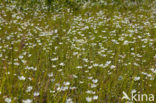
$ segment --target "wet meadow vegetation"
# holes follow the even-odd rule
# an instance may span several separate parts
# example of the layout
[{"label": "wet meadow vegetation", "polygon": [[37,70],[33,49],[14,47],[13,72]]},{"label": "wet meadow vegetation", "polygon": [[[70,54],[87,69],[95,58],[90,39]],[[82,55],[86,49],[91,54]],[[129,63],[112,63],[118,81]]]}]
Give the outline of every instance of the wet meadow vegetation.
[{"label": "wet meadow vegetation", "polygon": [[[133,92],[144,94],[153,94],[156,96],[156,0],[0,0],[0,103],[89,103],[87,102],[96,103],[124,103],[128,100],[122,100],[123,91],[129,95]],[[147,103],[146,101],[142,101],[142,103]]]}]

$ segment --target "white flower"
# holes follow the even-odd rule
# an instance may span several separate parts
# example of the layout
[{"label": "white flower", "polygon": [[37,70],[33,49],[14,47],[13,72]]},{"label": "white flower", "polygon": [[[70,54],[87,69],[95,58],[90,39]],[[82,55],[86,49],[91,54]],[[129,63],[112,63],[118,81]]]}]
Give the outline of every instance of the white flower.
[{"label": "white flower", "polygon": [[93,100],[97,100],[98,98],[98,96],[96,94],[94,97],[93,95]]},{"label": "white flower", "polygon": [[112,61],[107,61],[104,67],[107,67],[111,62]]},{"label": "white flower", "polygon": [[20,80],[24,80],[27,79],[23,76],[18,76],[18,79]]},{"label": "white flower", "polygon": [[57,29],[53,32],[57,33],[59,31]]},{"label": "white flower", "polygon": [[21,59],[24,57],[22,55],[18,57]]},{"label": "white flower", "polygon": [[22,60],[21,59],[22,63],[26,64],[26,60]]},{"label": "white flower", "polygon": [[124,45],[128,45],[129,41],[125,40],[123,44]]},{"label": "white flower", "polygon": [[0,54],[0,57],[2,57],[2,54]]},{"label": "white flower", "polygon": [[86,101],[89,102],[93,101],[92,100],[92,98],[90,97],[86,97]]},{"label": "white flower", "polygon": [[63,91],[65,91],[69,88],[67,86],[63,87],[62,85],[61,90]]},{"label": "white flower", "polygon": [[71,84],[69,83],[71,82],[64,82],[64,86],[65,84],[66,86]]},{"label": "white flower", "polygon": [[30,99],[25,99],[27,100],[23,100],[23,103],[32,103],[32,100]]},{"label": "white flower", "polygon": [[5,98],[5,102],[7,103],[11,103],[11,98]]},{"label": "white flower", "polygon": [[0,90],[0,94],[1,96],[1,92]]},{"label": "white flower", "polygon": [[51,61],[57,61],[59,59],[57,58],[52,58]]},{"label": "white flower", "polygon": [[71,98],[67,98],[69,99],[66,99],[66,103],[73,103]]},{"label": "white flower", "polygon": [[73,55],[77,55],[79,53],[77,52],[73,52]]},{"label": "white flower", "polygon": [[83,61],[88,62],[88,59],[86,58],[84,58]]},{"label": "white flower", "polygon": [[82,67],[83,66],[78,66],[75,68],[81,69]]},{"label": "white flower", "polygon": [[134,77],[135,82],[136,81],[140,80],[140,77]]},{"label": "white flower", "polygon": [[111,62],[112,61],[107,61],[106,63],[108,66]]},{"label": "white flower", "polygon": [[27,88],[26,92],[30,92],[32,90],[32,86],[31,86],[27,87]]},{"label": "white flower", "polygon": [[89,94],[94,94],[97,93],[91,90],[87,90],[86,93]]},{"label": "white flower", "polygon": [[33,54],[28,54],[28,57],[31,57],[32,55]]},{"label": "white flower", "polygon": [[63,62],[58,65],[63,66],[65,65],[65,64]]},{"label": "white flower", "polygon": [[88,79],[92,79],[94,77],[88,77]]},{"label": "white flower", "polygon": [[97,67],[99,65],[97,64],[93,64],[94,67]]},{"label": "white flower", "polygon": [[14,65],[19,66],[19,63],[17,62],[15,62]]},{"label": "white flower", "polygon": [[156,73],[156,69],[152,68],[150,70],[154,73]]},{"label": "white flower", "polygon": [[117,67],[113,65],[112,64],[110,68],[113,69]]},{"label": "white flower", "polygon": [[94,88],[98,86],[95,84],[91,84],[91,88]]},{"label": "white flower", "polygon": [[39,96],[39,92],[34,92],[33,96],[34,95],[35,96]]},{"label": "white flower", "polygon": [[136,90],[134,89],[130,92],[132,93],[136,93]]},{"label": "white flower", "polygon": [[51,73],[47,75],[49,76],[47,77],[52,77],[53,75],[53,73]]},{"label": "white flower", "polygon": [[97,79],[93,79],[92,81],[93,83],[97,83],[99,81]]},{"label": "white flower", "polygon": [[78,78],[78,76],[77,75],[73,75],[74,78]]},{"label": "white flower", "polygon": [[73,90],[77,88],[78,87],[70,87],[71,90]]}]

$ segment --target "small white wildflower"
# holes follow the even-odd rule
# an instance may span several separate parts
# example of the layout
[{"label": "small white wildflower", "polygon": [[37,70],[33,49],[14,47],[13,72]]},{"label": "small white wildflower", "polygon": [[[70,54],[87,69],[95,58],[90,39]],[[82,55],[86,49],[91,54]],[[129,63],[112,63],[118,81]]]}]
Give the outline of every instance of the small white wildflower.
[{"label": "small white wildflower", "polygon": [[147,75],[148,77],[152,77],[152,75],[150,74]]},{"label": "small white wildflower", "polygon": [[28,54],[28,57],[31,57],[32,55],[33,54]]},{"label": "small white wildflower", "polygon": [[56,68],[56,65],[52,65],[53,68]]},{"label": "small white wildflower", "polygon": [[73,55],[77,55],[79,53],[77,52],[73,52]]},{"label": "small white wildflower", "polygon": [[51,61],[57,61],[59,59],[57,58],[52,58]]},{"label": "small white wildflower", "polygon": [[94,77],[88,77],[88,79],[92,79]]},{"label": "small white wildflower", "polygon": [[77,87],[70,87],[71,90],[77,89]]},{"label": "small white wildflower", "polygon": [[48,76],[48,77],[52,77],[53,75],[53,73],[49,73]]},{"label": "small white wildflower", "polygon": [[94,88],[98,86],[95,84],[91,84],[91,88]]},{"label": "small white wildflower", "polygon": [[55,93],[55,91],[50,90],[50,93]]},{"label": "small white wildflower", "polygon": [[25,99],[27,100],[23,100],[23,103],[32,103],[32,100],[30,99]]},{"label": "small white wildflower", "polygon": [[20,80],[24,80],[27,79],[23,76],[18,76],[18,79]]},{"label": "small white wildflower", "polygon": [[27,53],[28,52],[23,52],[23,55],[26,55]]},{"label": "small white wildflower", "polygon": [[92,69],[92,66],[88,66],[88,69]]},{"label": "small white wildflower", "polygon": [[98,98],[98,96],[96,94],[94,97],[93,95],[93,100],[97,100]]},{"label": "small white wildflower", "polygon": [[136,81],[140,80],[140,77],[134,77],[135,82]]},{"label": "small white wildflower", "polygon": [[84,58],[83,61],[88,62],[88,59],[86,58]]},{"label": "small white wildflower", "polygon": [[136,93],[136,90],[134,89],[130,92],[132,93]]},{"label": "small white wildflower", "polygon": [[66,103],[73,103],[71,98],[67,98],[66,101]]},{"label": "small white wildflower", "polygon": [[69,83],[71,82],[64,82],[64,86],[65,84],[66,86],[71,84]]},{"label": "small white wildflower", "polygon": [[91,90],[87,90],[86,93],[89,94],[94,94],[97,93]]},{"label": "small white wildflower", "polygon": [[35,96],[39,96],[39,92],[34,92],[33,96],[34,95]]},{"label": "small white wildflower", "polygon": [[74,78],[78,78],[78,76],[77,75],[73,75]]},{"label": "small white wildflower", "polygon": [[24,57],[22,55],[18,57],[21,59]]},{"label": "small white wildflower", "polygon": [[128,45],[129,41],[125,40],[123,44],[124,45]]},{"label": "small white wildflower", "polygon": [[112,61],[108,61],[105,63],[109,65],[111,62]]},{"label": "small white wildflower", "polygon": [[88,73],[90,71],[87,70],[84,72]]},{"label": "small white wildflower", "polygon": [[14,65],[19,66],[19,63],[17,62],[15,62]]},{"label": "small white wildflower", "polygon": [[11,103],[11,98],[5,98],[5,102],[7,103]]},{"label": "small white wildflower", "polygon": [[53,32],[57,33],[59,31],[57,29]]},{"label": "small white wildflower", "polygon": [[152,68],[150,70],[154,73],[156,73],[156,69]]},{"label": "small white wildflower", "polygon": [[33,79],[29,77],[28,79],[31,81]]},{"label": "small white wildflower", "polygon": [[112,64],[110,68],[113,69],[117,67],[113,65]]},{"label": "small white wildflower", "polygon": [[81,69],[82,67],[83,66],[78,66],[75,68]]},{"label": "small white wildflower", "polygon": [[88,94],[92,94],[93,91],[89,90],[87,90],[86,93]]},{"label": "small white wildflower", "polygon": [[60,72],[63,70],[61,69],[57,70]]},{"label": "small white wildflower", "polygon": [[96,67],[100,64],[93,64],[94,67]]},{"label": "small white wildflower", "polygon": [[107,61],[105,65],[106,68],[111,62],[112,61]]},{"label": "small white wildflower", "polygon": [[26,92],[30,92],[32,90],[32,86],[31,86],[27,87],[27,88]]},{"label": "small white wildflower", "polygon": [[99,81],[97,79],[93,79],[92,81],[93,83],[97,83]]},{"label": "small white wildflower", "polygon": [[65,91],[69,88],[67,86],[63,87],[62,85],[61,90],[63,91]]},{"label": "small white wildflower", "polygon": [[35,71],[38,69],[35,67],[30,68]]},{"label": "small white wildflower", "polygon": [[0,57],[2,57],[2,54],[0,54]]},{"label": "small white wildflower", "polygon": [[90,97],[86,97],[86,101],[89,102],[93,101],[92,100],[92,98]]},{"label": "small white wildflower", "polygon": [[65,64],[63,62],[58,65],[63,66],[65,65]]},{"label": "small white wildflower", "polygon": [[59,87],[58,86],[57,91],[61,91],[61,88]]},{"label": "small white wildflower", "polygon": [[22,60],[21,59],[22,63],[26,64],[26,60]]},{"label": "small white wildflower", "polygon": [[136,66],[139,66],[139,64],[137,63],[132,63]]}]

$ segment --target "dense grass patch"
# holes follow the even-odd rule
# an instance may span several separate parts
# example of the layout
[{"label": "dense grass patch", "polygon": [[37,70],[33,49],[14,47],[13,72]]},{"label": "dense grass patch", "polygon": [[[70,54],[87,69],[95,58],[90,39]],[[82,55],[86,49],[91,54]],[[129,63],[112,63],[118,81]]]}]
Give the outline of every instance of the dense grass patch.
[{"label": "dense grass patch", "polygon": [[[143,94],[152,94],[156,95],[155,87],[156,87],[156,40],[156,5],[155,1],[146,0],[142,1],[132,0],[118,0],[96,1],[86,2],[70,0],[58,1],[51,1],[49,0],[41,2],[33,0],[11,1],[7,0],[0,3],[0,71],[1,69],[0,78],[0,103],[50,103],[84,103],[88,102],[97,103],[123,103],[128,101],[122,100],[123,92],[124,90],[130,97],[132,92]],[[148,103],[146,101],[142,101],[142,103]]]}]

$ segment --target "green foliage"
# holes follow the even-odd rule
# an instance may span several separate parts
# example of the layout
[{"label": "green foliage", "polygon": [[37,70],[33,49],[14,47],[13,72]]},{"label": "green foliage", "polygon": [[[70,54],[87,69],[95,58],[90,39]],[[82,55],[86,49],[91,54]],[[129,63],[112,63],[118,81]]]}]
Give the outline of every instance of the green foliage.
[{"label": "green foliage", "polygon": [[99,6],[105,4],[105,3],[110,4],[108,3],[112,4],[112,3],[116,4],[120,6],[122,5],[123,7],[125,4],[128,5],[125,3],[136,3],[138,5],[144,3],[150,2],[153,0],[5,0],[5,4],[6,3],[16,2],[17,6],[23,9],[27,7],[31,7],[33,8],[37,7],[41,8],[46,6],[48,9],[49,10],[59,10],[61,8],[70,8],[74,10],[78,10],[79,9],[87,2],[89,2],[91,4],[98,4]]},{"label": "green foliage", "polygon": [[[137,1],[123,0],[102,0],[99,1],[95,0],[87,0],[48,0],[44,1],[38,0],[7,0],[0,3],[0,72],[0,103],[4,103],[11,99],[11,103],[21,103],[25,101],[33,103],[63,103],[68,102],[71,100],[75,103],[87,103],[87,99],[88,97],[92,99],[92,103],[125,103],[126,101],[122,100],[122,92],[125,91],[130,96],[131,92],[135,90],[139,93],[156,94],[155,88],[156,78],[156,34],[156,23],[155,19],[156,15],[155,11],[156,3],[147,1],[148,0],[136,2]],[[147,103],[146,101],[141,103]]]}]

